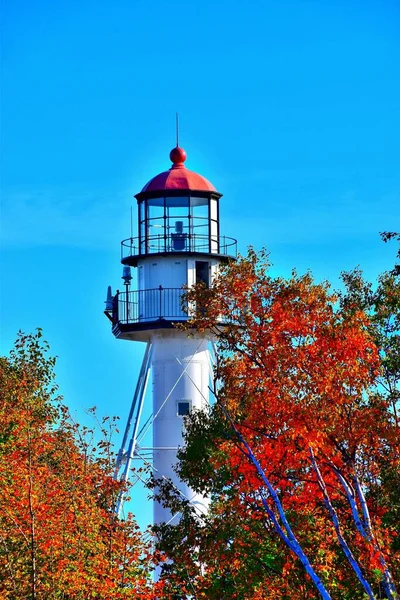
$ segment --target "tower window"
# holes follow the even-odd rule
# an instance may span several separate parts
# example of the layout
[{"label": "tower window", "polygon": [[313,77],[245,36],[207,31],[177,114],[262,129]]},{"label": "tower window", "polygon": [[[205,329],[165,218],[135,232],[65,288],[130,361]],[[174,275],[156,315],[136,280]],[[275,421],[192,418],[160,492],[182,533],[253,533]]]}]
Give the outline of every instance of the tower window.
[{"label": "tower window", "polygon": [[178,401],[177,404],[177,415],[180,416],[185,416],[189,414],[190,409],[190,405],[189,401]]},{"label": "tower window", "polygon": [[208,288],[210,284],[209,277],[209,263],[205,261],[196,261],[195,266],[196,283],[198,283],[203,282]]}]

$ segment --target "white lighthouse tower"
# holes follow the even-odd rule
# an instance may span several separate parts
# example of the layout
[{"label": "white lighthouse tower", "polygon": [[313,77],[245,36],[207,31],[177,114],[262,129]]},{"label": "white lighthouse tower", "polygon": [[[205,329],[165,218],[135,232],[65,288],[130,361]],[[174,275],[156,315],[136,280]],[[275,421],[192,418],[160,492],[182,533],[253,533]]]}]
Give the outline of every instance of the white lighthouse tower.
[{"label": "white lighthouse tower", "polygon": [[[155,476],[170,478],[177,490],[201,512],[207,510],[207,499],[197,494],[177,478],[174,468],[177,450],[182,444],[183,417],[195,409],[206,409],[209,404],[209,387],[211,363],[209,335],[196,333],[189,336],[186,332],[175,327],[189,318],[188,311],[181,303],[185,288],[201,281],[209,286],[220,262],[236,256],[236,240],[220,236],[219,201],[221,196],[209,181],[185,167],[186,152],[178,146],[170,152],[171,168],[150,180],[136,196],[138,207],[138,237],[124,240],[122,246],[123,275],[125,290],[113,296],[109,290],[105,312],[112,322],[112,332],[119,339],[143,342],[147,345],[129,416],[121,449],[117,461],[116,476],[128,481],[133,459],[140,455],[141,416],[149,374],[152,370],[152,415],[147,426],[153,430],[152,463]],[[154,523],[173,522],[176,517],[160,504],[154,501]],[[131,289],[131,266],[137,270],[137,289]],[[122,503],[122,496],[116,509],[119,513]]]}]

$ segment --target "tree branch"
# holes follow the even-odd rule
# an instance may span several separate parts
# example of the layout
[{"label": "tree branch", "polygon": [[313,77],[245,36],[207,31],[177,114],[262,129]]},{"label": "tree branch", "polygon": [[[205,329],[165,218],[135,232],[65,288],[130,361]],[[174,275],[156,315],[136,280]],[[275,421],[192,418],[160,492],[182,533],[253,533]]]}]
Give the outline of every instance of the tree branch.
[{"label": "tree branch", "polygon": [[311,461],[315,472],[317,476],[318,483],[323,495],[324,501],[329,513],[339,542],[345,555],[370,599],[375,600],[376,598],[368,582],[363,575],[360,567],[352,552],[343,536],[340,525],[337,513],[333,506],[321,473],[316,461],[313,450],[310,446],[309,450]]}]

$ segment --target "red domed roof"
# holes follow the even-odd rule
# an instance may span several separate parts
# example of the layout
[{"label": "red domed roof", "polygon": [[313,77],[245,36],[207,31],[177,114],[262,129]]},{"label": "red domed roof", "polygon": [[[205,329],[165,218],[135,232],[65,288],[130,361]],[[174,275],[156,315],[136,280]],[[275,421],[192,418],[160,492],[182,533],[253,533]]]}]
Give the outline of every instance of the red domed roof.
[{"label": "red domed roof", "polygon": [[145,192],[155,192],[169,190],[188,190],[210,192],[217,192],[214,186],[204,177],[194,172],[187,169],[184,164],[186,157],[186,153],[184,149],[177,146],[170,153],[170,158],[173,163],[172,167],[168,170],[157,175],[148,182],[141,191],[141,194]]}]

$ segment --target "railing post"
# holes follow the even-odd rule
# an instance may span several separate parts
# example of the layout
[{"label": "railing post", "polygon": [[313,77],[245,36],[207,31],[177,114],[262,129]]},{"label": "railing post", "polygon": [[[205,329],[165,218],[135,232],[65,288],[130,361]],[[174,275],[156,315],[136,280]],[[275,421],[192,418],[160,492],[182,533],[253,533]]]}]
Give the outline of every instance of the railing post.
[{"label": "railing post", "polygon": [[162,317],[162,291],[163,289],[161,285],[159,287],[159,318],[161,321]]},{"label": "railing post", "polygon": [[126,312],[125,310],[126,316],[126,322],[128,325],[129,321],[129,283],[127,283],[125,284],[126,288]]}]

